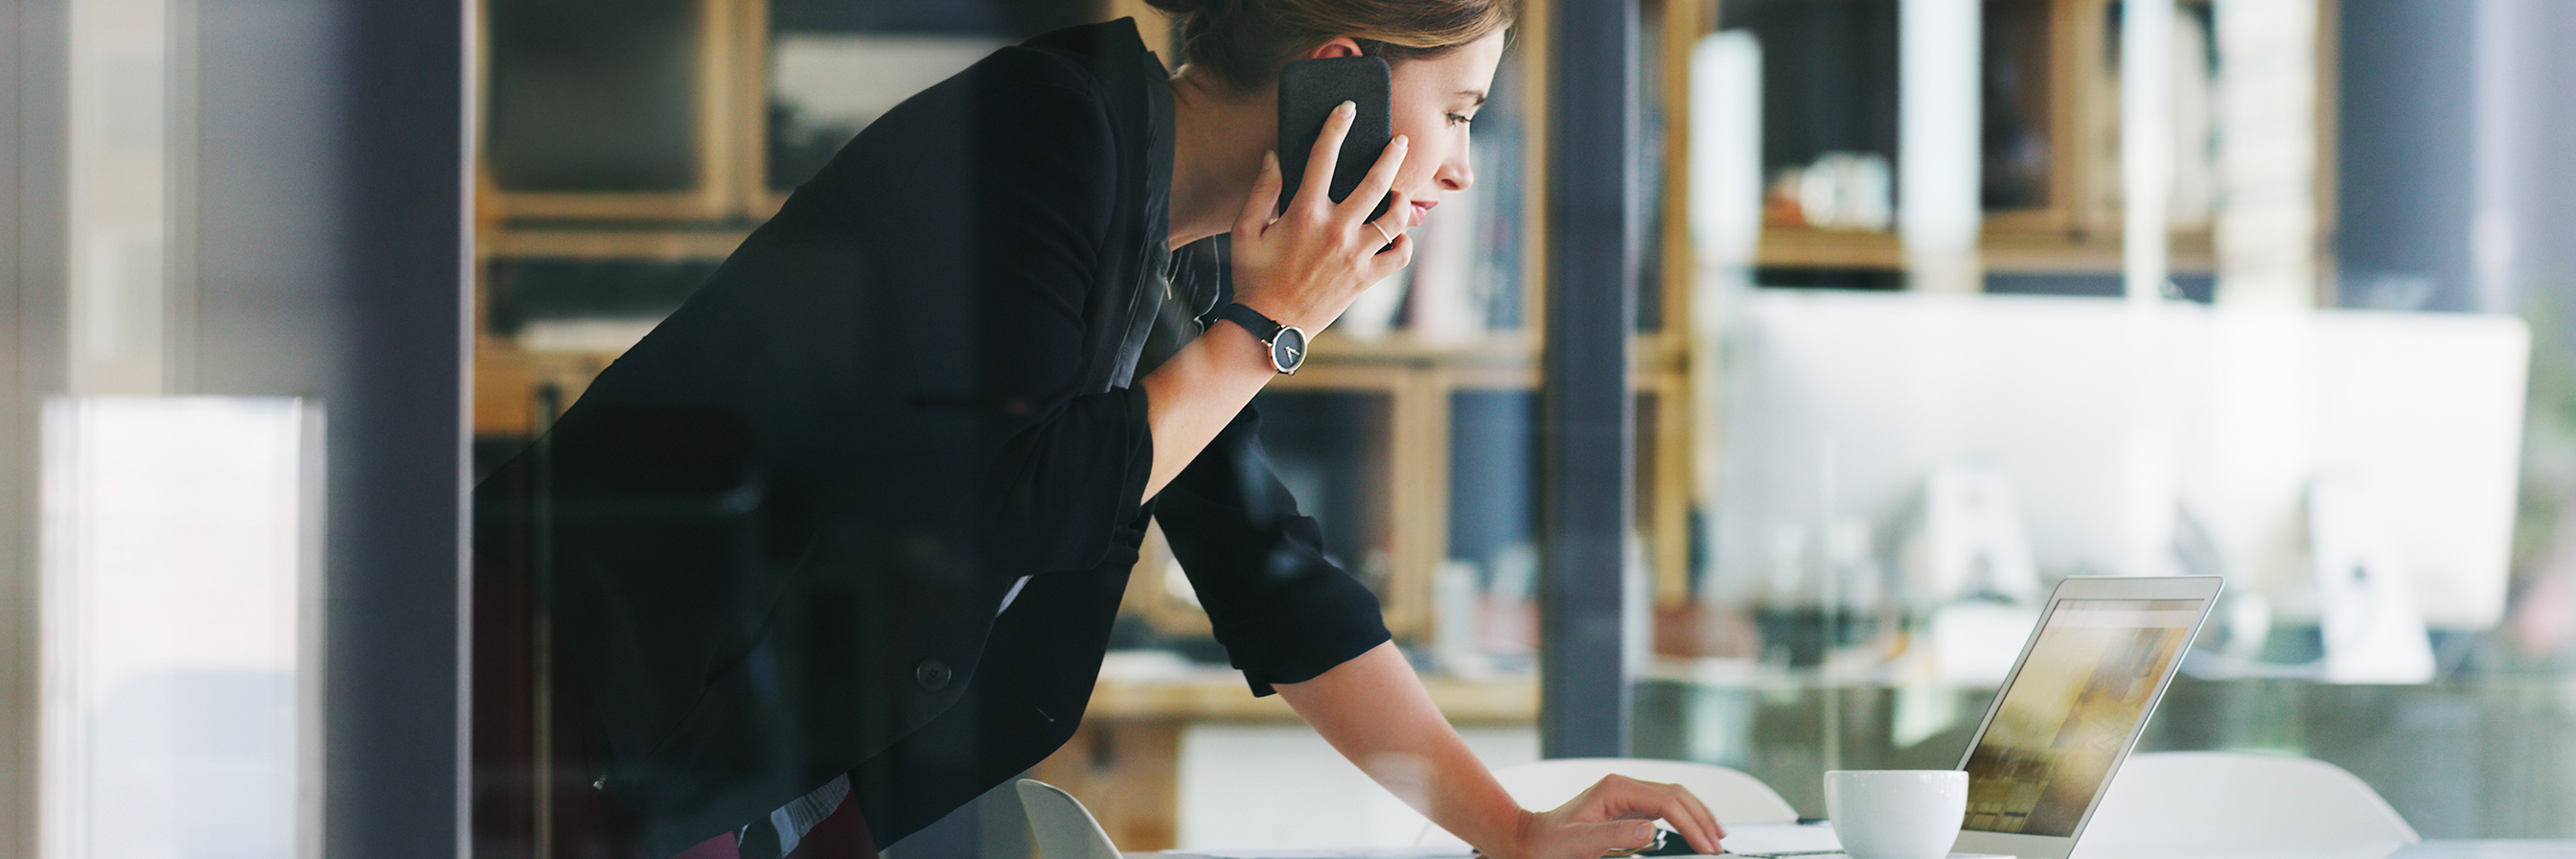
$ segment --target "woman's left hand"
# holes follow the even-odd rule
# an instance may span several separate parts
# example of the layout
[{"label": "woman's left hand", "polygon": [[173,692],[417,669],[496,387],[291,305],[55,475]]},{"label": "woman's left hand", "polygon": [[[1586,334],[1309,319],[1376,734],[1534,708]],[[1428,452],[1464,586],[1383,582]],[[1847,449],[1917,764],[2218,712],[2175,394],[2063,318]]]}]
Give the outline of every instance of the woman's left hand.
[{"label": "woman's left hand", "polygon": [[1499,859],[1596,859],[1610,852],[1635,850],[1652,842],[1656,820],[1666,820],[1697,854],[1719,854],[1724,831],[1715,817],[1700,800],[1680,785],[1646,782],[1613,773],[1557,809],[1527,813],[1522,819],[1517,846],[1487,852]]},{"label": "woman's left hand", "polygon": [[[1411,143],[1403,135],[1393,137],[1355,189],[1339,203],[1328,194],[1341,142],[1354,120],[1355,108],[1348,101],[1330,114],[1310,153],[1300,190],[1273,219],[1284,183],[1276,153],[1268,154],[1231,232],[1235,301],[1312,336],[1330,326],[1361,292],[1410,263],[1413,245],[1404,230],[1406,214],[1414,211],[1406,195],[1393,187]],[[1368,218],[1376,200],[1390,198],[1390,208],[1374,222]]]}]

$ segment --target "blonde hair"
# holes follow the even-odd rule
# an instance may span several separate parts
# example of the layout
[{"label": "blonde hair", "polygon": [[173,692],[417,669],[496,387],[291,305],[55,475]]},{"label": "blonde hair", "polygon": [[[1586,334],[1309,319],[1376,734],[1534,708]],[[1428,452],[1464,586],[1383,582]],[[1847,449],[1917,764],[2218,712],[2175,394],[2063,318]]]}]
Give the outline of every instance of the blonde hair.
[{"label": "blonde hair", "polygon": [[1430,59],[1509,27],[1517,16],[1517,0],[1147,0],[1173,19],[1183,60],[1191,65],[1210,69],[1230,88],[1255,91],[1268,85],[1281,66],[1329,40],[1346,35],[1357,40],[1362,54],[1379,56],[1392,63],[1416,59]]}]

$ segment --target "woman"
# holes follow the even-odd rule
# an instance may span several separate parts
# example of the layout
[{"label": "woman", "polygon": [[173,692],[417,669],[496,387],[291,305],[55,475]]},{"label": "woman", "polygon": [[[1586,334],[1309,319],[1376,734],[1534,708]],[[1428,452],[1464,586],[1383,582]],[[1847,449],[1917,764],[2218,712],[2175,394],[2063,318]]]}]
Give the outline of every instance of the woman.
[{"label": "woman", "polygon": [[[1278,693],[1339,750],[1438,823],[1494,857],[1570,859],[1641,844],[1664,818],[1700,852],[1717,852],[1717,821],[1684,790],[1612,777],[1561,809],[1530,813],[1512,803],[1439,715],[1382,626],[1374,596],[1322,556],[1318,531],[1268,469],[1249,400],[1296,359],[1271,347],[1280,326],[1322,332],[1362,290],[1410,262],[1413,228],[1448,194],[1472,186],[1466,136],[1501,55],[1513,12],[1508,0],[1152,0],[1176,18],[1190,63],[1167,75],[1127,20],[1053,32],[1003,50],[895,108],[857,137],[673,315],[596,380],[539,445],[480,490],[486,520],[536,526],[486,529],[480,551],[537,569],[567,669],[585,680],[567,706],[588,706],[598,777],[589,781],[649,856],[865,855],[926,825],[1042,759],[1070,737],[1089,695],[1146,521],[1158,521],[1254,694]],[[1308,189],[1280,206],[1273,80],[1289,59],[1366,54],[1391,62],[1395,138],[1345,204]],[[1329,119],[1301,188],[1322,189],[1351,114]],[[1391,193],[1395,205],[1370,222],[1371,203]]]}]

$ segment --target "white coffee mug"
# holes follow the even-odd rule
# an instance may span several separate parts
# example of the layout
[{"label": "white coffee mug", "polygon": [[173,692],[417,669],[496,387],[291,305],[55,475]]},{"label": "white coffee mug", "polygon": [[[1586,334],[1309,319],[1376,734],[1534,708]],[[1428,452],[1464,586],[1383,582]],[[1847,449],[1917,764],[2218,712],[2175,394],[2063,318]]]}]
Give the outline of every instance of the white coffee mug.
[{"label": "white coffee mug", "polygon": [[1950,853],[1962,827],[1968,791],[1967,773],[1956,770],[1836,770],[1825,774],[1824,786],[1827,814],[1844,851],[1853,859],[1941,859]]}]

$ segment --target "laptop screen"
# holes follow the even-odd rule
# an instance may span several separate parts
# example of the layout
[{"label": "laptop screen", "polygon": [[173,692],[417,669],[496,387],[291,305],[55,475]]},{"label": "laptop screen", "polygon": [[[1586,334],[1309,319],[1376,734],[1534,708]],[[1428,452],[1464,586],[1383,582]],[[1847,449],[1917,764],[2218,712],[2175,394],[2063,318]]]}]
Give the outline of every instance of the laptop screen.
[{"label": "laptop screen", "polygon": [[1964,829],[2039,836],[2072,837],[2146,715],[2174,663],[2181,658],[2208,602],[2201,599],[2057,599],[1965,764],[1970,782]]}]

